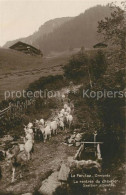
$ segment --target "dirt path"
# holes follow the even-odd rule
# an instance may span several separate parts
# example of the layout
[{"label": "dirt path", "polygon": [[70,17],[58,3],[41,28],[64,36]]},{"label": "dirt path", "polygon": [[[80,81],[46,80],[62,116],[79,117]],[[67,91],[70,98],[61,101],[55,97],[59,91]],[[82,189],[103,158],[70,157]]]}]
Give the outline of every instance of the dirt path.
[{"label": "dirt path", "polygon": [[[47,177],[50,172],[51,175],[51,172],[55,171],[60,167],[61,163],[62,160],[66,160],[70,156],[74,156],[76,152],[77,148],[72,146],[70,147],[66,145],[63,144],[65,137],[69,135],[69,132],[67,135],[65,131],[60,131],[59,130],[58,135],[54,136],[49,140],[45,143],[41,142],[37,143],[35,141],[34,152],[31,161],[27,163],[27,167],[25,169],[22,180],[20,177],[19,179],[19,175],[18,173],[16,179],[17,179],[12,185],[11,181],[11,177],[12,171],[11,173],[11,168],[7,163],[6,161],[0,162],[0,166],[2,167],[2,174],[3,176],[0,182],[0,195],[2,193],[12,192],[17,195],[18,194],[29,192],[33,192],[40,187],[41,183],[41,181]],[[68,88],[64,88],[61,90],[62,94],[68,93],[67,92]],[[61,106],[62,107],[60,99],[59,100],[59,110]],[[49,119],[53,117],[54,110],[51,115]],[[78,85],[76,91],[79,87]]]},{"label": "dirt path", "polygon": [[74,147],[69,147],[63,144],[64,139],[66,136],[65,132],[61,132],[56,136],[51,138],[51,140],[50,140],[45,143],[36,143],[35,146],[35,150],[33,154],[32,159],[27,165],[27,169],[29,169],[24,172],[22,179],[18,178],[16,182],[12,184],[10,183],[11,181],[11,170],[9,170],[9,166],[7,166],[7,163],[3,162],[4,166],[1,167],[5,168],[3,170],[3,177],[0,183],[0,192],[14,192],[14,194],[30,192],[34,192],[35,190],[41,183],[42,178],[44,178],[46,173],[50,171],[55,171],[60,165],[62,159],[66,160],[69,156],[73,156],[76,152],[76,148]]}]

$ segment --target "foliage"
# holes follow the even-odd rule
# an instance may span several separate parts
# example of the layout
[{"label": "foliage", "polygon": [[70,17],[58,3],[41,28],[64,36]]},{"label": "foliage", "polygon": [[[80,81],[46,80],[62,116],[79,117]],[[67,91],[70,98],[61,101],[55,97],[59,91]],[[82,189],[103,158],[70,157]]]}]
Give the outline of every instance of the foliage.
[{"label": "foliage", "polygon": [[76,55],[75,55],[70,59],[68,63],[64,68],[64,73],[67,79],[70,79],[74,81],[79,81],[86,82],[84,81],[88,78],[89,81],[91,86],[104,74],[107,68],[107,64],[105,54],[100,50],[97,51],[97,52],[92,55],[91,56],[85,53],[80,52]]},{"label": "foliage", "polygon": [[4,101],[0,102],[0,110],[4,109],[4,108],[8,107],[8,101],[2,100]]},{"label": "foliage", "polygon": [[104,54],[100,49],[96,54],[95,56],[94,56],[90,59],[89,70],[91,74],[92,79],[94,82],[104,75],[105,72],[107,68],[107,63],[106,58]]},{"label": "foliage", "polygon": [[[125,105],[125,100],[123,95],[123,97],[118,94],[118,92],[123,93],[125,86],[125,74],[124,70],[119,66],[119,62],[116,60],[117,65],[118,69],[114,68],[116,55],[112,55],[111,56],[111,52],[107,51],[107,53],[103,53],[103,51],[98,51],[92,55],[87,55],[88,63],[84,66],[82,66],[82,63],[78,63],[83,71],[85,70],[88,76],[88,69],[90,73],[90,78],[92,82],[92,87],[89,82],[85,85],[87,78],[83,76],[80,82],[84,84],[80,89],[78,94],[69,94],[70,98],[74,100],[76,109],[76,114],[81,125],[81,129],[86,133],[86,137],[88,131],[89,137],[94,134],[94,130],[98,132],[97,140],[105,142],[104,147],[104,154],[112,159],[116,153],[120,146],[120,151],[124,154],[123,146],[124,142],[125,134],[124,130],[125,128],[125,117],[122,109]],[[100,91],[104,93],[104,91],[110,91],[114,94],[116,92],[116,96],[112,98],[104,95],[101,98],[97,99],[97,96],[93,98],[89,97],[83,97],[83,89],[89,90],[89,95],[92,91],[96,92]],[[72,63],[67,65],[71,67],[65,68],[68,72],[67,75],[71,75],[73,72],[73,60]],[[82,62],[80,55],[75,62]],[[78,70],[74,72],[75,79],[77,74],[79,74]],[[86,123],[86,128],[83,128],[83,123]],[[115,54],[117,53],[114,50],[113,52]],[[108,55],[109,52],[109,58],[107,57]],[[110,57],[112,58],[110,61]],[[107,150],[107,155],[106,153]]]},{"label": "foliage", "polygon": [[78,80],[79,80],[85,76],[86,72],[86,67],[88,64],[88,56],[86,54],[82,53],[78,53],[78,54],[73,56],[69,61],[67,65],[64,68],[64,73],[67,78],[67,79]]},{"label": "foliage", "polygon": [[125,16],[126,8],[126,2],[123,2],[121,3],[122,7],[120,7],[117,5],[113,3],[112,3],[109,5],[112,11],[110,17],[105,17],[104,20],[99,21],[98,26],[98,33],[101,33],[103,36],[105,40],[109,41],[113,44],[116,45],[120,45],[121,49],[124,50],[126,49],[126,25],[125,20],[126,20]]},{"label": "foliage", "polygon": [[20,136],[21,134],[22,136],[22,131],[19,131],[20,128],[18,128],[22,125],[23,119],[18,113],[15,117],[11,116],[11,117],[6,116],[4,119],[3,117],[1,121],[0,119],[0,125],[1,129],[0,133],[0,137],[11,132],[12,132],[12,134]]},{"label": "foliage", "polygon": [[67,83],[64,79],[65,78],[61,75],[57,75],[55,76],[49,75],[51,76],[43,77],[42,77],[29,85],[28,90],[28,91],[32,90],[30,91],[43,90],[47,89],[50,90],[57,90],[65,86]]},{"label": "foliage", "polygon": [[[17,132],[20,136],[20,133],[22,133],[23,128],[22,124],[26,124],[31,121],[33,120],[33,122],[36,115],[36,118],[40,118],[40,113],[44,118],[48,118],[50,112],[48,111],[51,109],[55,109],[57,105],[56,104],[55,100],[53,98],[49,99],[47,99],[44,97],[45,98],[40,98],[36,99],[35,105],[29,106],[28,107],[28,108],[21,113],[16,112],[15,114],[11,113],[11,116],[7,116],[1,120],[0,121],[0,128],[1,126],[0,136],[4,136],[3,135],[11,132],[11,131],[16,133]],[[30,84],[27,90],[35,92],[37,90],[53,90],[51,91],[60,89],[68,84],[67,82],[62,75],[55,75],[57,76],[52,76],[42,77],[38,80]],[[0,105],[0,109],[3,109],[7,107],[10,101],[15,104],[17,101],[21,102],[25,102],[26,100],[27,99],[22,97],[20,98],[11,99],[7,101],[2,101]],[[17,127],[19,129],[20,127],[21,131],[20,132],[16,131]]]}]

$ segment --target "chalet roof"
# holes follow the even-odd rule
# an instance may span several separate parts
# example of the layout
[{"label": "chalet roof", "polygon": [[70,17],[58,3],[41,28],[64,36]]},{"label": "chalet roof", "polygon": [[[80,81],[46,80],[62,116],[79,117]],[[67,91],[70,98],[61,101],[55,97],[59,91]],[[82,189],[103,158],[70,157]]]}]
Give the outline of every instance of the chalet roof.
[{"label": "chalet roof", "polygon": [[107,47],[108,45],[104,43],[100,42],[101,43],[98,43],[93,46],[94,48],[103,47]]},{"label": "chalet roof", "polygon": [[20,41],[17,42],[11,46],[9,47],[12,49],[13,49],[17,46],[21,44],[27,47],[28,48],[29,47],[34,49],[40,51],[40,50],[31,45],[28,44]]}]

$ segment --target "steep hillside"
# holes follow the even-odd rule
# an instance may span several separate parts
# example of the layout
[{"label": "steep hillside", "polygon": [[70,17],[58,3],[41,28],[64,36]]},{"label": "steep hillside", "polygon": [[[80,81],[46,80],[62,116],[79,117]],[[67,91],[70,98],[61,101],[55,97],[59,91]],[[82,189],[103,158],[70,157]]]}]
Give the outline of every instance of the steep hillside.
[{"label": "steep hillside", "polygon": [[37,41],[38,41],[39,44],[41,49],[46,53],[50,52],[51,51],[62,51],[67,49],[76,48],[83,46],[86,48],[92,47],[92,46],[100,40],[98,40],[97,31],[98,21],[99,21],[106,16],[110,15],[110,11],[109,7],[101,6],[96,6],[87,10],[82,14],[65,23],[53,32],[47,35],[44,39],[40,37]]},{"label": "steep hillside", "polygon": [[38,44],[36,40],[40,40],[39,39],[41,36],[41,40],[45,35],[47,35],[52,32],[57,28],[61,26],[63,24],[71,19],[71,17],[64,17],[62,18],[58,18],[50,20],[46,22],[41,26],[40,27],[38,30],[38,31],[31,35],[25,38],[20,38],[12,41],[8,41],[3,47],[7,48],[9,47],[18,41],[22,41],[31,45],[35,46],[39,48],[39,42]]},{"label": "steep hillside", "polygon": [[[86,49],[91,47],[100,40],[98,40],[97,31],[98,21],[107,16],[110,14],[110,9],[108,6],[104,6],[98,5],[98,6],[90,8],[83,13],[76,17],[71,18],[69,17],[55,19],[47,22],[39,28],[39,30],[32,35],[28,37],[20,39],[20,40],[35,46],[41,49],[45,55],[46,54],[52,52],[58,51],[58,52],[71,49],[74,48],[79,48],[83,45]],[[17,41],[18,40],[14,40],[14,41],[7,42],[4,47],[8,47]]]},{"label": "steep hillside", "polygon": [[43,76],[54,75],[62,74],[63,72],[62,68],[64,64],[68,61],[69,57],[73,54],[72,52],[66,53],[65,52],[56,56],[44,57],[43,58],[38,56],[36,57],[27,55],[17,51],[9,49],[4,49],[0,48],[0,101],[4,99],[4,92],[8,90],[10,91],[26,89],[30,83],[38,79]]}]

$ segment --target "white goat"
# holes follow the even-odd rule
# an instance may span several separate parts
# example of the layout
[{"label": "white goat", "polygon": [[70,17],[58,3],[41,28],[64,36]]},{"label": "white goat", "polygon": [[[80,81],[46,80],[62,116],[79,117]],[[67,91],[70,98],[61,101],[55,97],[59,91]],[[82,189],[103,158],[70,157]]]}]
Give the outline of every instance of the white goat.
[{"label": "white goat", "polygon": [[63,109],[59,112],[62,114],[64,114],[65,110],[66,109]]},{"label": "white goat", "polygon": [[70,103],[71,113],[75,112],[74,111],[74,104],[72,102]]},{"label": "white goat", "polygon": [[69,114],[66,116],[66,119],[69,126],[69,130],[70,128],[73,120],[73,116]]},{"label": "white goat", "polygon": [[[27,134],[25,139],[25,143],[24,147],[28,157],[28,160],[30,160],[30,155],[33,150],[33,146],[34,142],[33,138],[31,134]],[[26,139],[27,139],[27,140],[26,141]]]},{"label": "white goat", "polygon": [[32,128],[33,126],[33,125],[30,121],[27,126],[27,128]]},{"label": "white goat", "polygon": [[59,127],[63,129],[64,131],[65,127],[64,122],[61,120],[59,120]]},{"label": "white goat", "polygon": [[19,147],[21,152],[25,150],[25,145],[23,144],[19,144]]},{"label": "white goat", "polygon": [[64,102],[65,98],[66,98],[64,94],[63,93],[61,97],[63,102]]},{"label": "white goat", "polygon": [[[28,134],[28,138],[30,134],[31,138],[29,139],[32,139],[34,143],[34,133],[32,129],[28,128],[26,129],[25,130],[25,135],[26,139],[28,139],[27,136]],[[25,140],[25,139],[24,138],[24,140]]]},{"label": "white goat", "polygon": [[68,106],[67,104],[64,104],[64,109],[66,110]]},{"label": "white goat", "polygon": [[65,111],[64,114],[60,114],[62,113],[58,114],[58,119],[63,121],[64,123],[65,119]]},{"label": "white goat", "polygon": [[56,121],[53,121],[50,123],[50,127],[53,134],[56,135],[57,133],[58,126],[58,122],[55,120]]},{"label": "white goat", "polygon": [[44,119],[40,119],[40,125],[44,126],[45,124],[45,123]]},{"label": "white goat", "polygon": [[45,142],[49,136],[50,139],[51,137],[51,130],[50,125],[47,125],[44,129],[44,135],[43,133],[44,141]]},{"label": "white goat", "polygon": [[70,115],[71,111],[71,108],[68,106],[66,109],[66,113],[67,111]]}]

